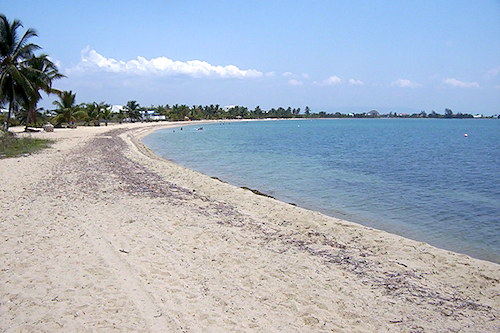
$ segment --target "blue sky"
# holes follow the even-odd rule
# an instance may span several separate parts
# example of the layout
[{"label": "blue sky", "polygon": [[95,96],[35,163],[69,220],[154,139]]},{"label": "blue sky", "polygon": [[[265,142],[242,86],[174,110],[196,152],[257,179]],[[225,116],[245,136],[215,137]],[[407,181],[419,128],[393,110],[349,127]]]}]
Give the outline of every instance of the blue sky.
[{"label": "blue sky", "polygon": [[[243,105],[252,108],[258,105],[265,109],[282,106],[302,107],[310,106],[313,111],[343,112],[377,110],[383,112],[442,111],[449,107],[455,112],[500,114],[500,0],[369,1],[259,0],[194,1],[188,0],[108,1],[2,0],[0,11],[10,19],[20,19],[26,27],[34,27],[40,35],[34,41],[56,61],[67,78],[57,81],[55,87],[76,92],[78,102],[103,101],[113,104],[124,104],[129,100],[136,100],[143,106],[163,104],[197,104]],[[46,98],[41,106],[50,107],[51,98]]]}]

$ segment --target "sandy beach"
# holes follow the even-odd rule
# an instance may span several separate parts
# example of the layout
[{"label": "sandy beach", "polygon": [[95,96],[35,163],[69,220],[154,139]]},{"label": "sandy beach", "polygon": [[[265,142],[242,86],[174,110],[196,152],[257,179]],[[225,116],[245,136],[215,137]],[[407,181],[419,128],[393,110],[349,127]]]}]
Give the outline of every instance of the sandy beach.
[{"label": "sandy beach", "polygon": [[145,123],[57,130],[53,133],[35,133],[30,135],[55,139],[56,143],[51,148],[29,156],[0,160],[1,181],[0,240],[0,332],[430,332],[500,332],[500,265],[459,254],[261,196],[159,158],[141,143],[140,139],[152,131],[168,126],[178,126],[183,123]]}]

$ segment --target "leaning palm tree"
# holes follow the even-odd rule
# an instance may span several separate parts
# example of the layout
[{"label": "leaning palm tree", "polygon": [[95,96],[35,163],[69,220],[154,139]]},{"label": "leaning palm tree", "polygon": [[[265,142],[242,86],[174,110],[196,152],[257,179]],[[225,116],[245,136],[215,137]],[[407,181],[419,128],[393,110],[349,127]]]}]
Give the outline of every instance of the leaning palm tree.
[{"label": "leaning palm tree", "polygon": [[43,54],[32,58],[27,61],[28,66],[23,69],[26,73],[26,77],[29,78],[32,85],[35,89],[35,95],[31,96],[31,98],[25,98],[23,103],[27,109],[26,132],[28,129],[28,124],[33,121],[36,114],[36,106],[42,97],[41,94],[42,91],[48,94],[55,93],[60,93],[60,91],[52,88],[52,81],[63,77],[65,76],[59,73],[56,65],[49,59],[47,55]]},{"label": "leaning palm tree", "polygon": [[65,121],[68,125],[68,126],[73,128],[76,120],[82,118],[86,115],[86,112],[80,108],[80,106],[75,104],[76,94],[71,91],[62,91],[59,95],[60,101],[54,101],[53,104],[57,107],[55,111],[57,114],[53,120],[58,127]]},{"label": "leaning palm tree", "polygon": [[17,30],[23,25],[19,20],[9,21],[4,14],[0,14],[0,102],[9,104],[7,121],[5,127],[8,128],[12,114],[22,99],[26,100],[37,96],[37,88],[32,84],[29,73],[29,60],[34,57],[34,52],[41,48],[37,45],[29,42],[30,38],[37,36],[36,31],[30,28],[20,37]]}]

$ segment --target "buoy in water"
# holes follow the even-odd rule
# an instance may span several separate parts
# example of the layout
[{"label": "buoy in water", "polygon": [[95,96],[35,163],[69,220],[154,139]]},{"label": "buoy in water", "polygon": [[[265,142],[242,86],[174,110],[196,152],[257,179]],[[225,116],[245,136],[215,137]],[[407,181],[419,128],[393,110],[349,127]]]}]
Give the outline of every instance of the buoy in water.
[{"label": "buoy in water", "polygon": [[464,137],[468,137],[468,134],[466,133],[465,132]]}]

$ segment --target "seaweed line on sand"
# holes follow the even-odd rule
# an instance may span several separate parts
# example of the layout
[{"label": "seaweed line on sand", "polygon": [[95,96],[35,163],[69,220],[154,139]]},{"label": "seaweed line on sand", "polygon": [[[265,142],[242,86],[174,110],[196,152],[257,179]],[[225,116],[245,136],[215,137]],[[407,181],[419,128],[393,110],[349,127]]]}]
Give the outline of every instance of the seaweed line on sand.
[{"label": "seaweed line on sand", "polygon": [[[110,177],[119,184],[121,190],[133,196],[144,196],[167,199],[171,205],[181,205],[187,200],[197,199],[205,205],[198,209],[198,213],[216,220],[218,224],[245,229],[261,237],[264,244],[278,244],[281,252],[290,251],[300,251],[321,259],[324,263],[353,274],[359,278],[364,284],[377,289],[381,289],[388,295],[413,303],[432,306],[444,316],[460,317],[460,310],[480,311],[492,320],[496,319],[495,311],[489,306],[478,303],[457,293],[429,288],[422,283],[423,275],[415,270],[402,266],[402,271],[397,272],[385,271],[377,261],[372,259],[372,255],[369,249],[360,249],[338,242],[333,236],[315,231],[298,231],[285,221],[272,221],[265,223],[242,213],[233,206],[225,202],[220,202],[191,190],[181,187],[142,165],[133,161],[124,154],[126,145],[119,135],[127,130],[118,129],[96,137],[82,147],[78,154],[69,154],[64,165],[60,166],[62,175],[70,173],[84,186],[78,188],[87,195],[99,195],[100,184]],[[52,181],[54,187],[69,185],[60,177]]]}]

